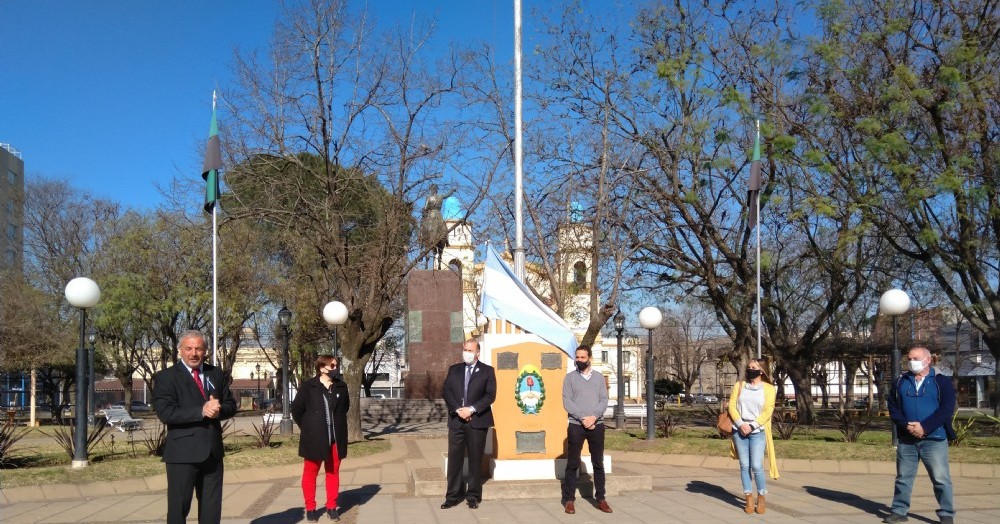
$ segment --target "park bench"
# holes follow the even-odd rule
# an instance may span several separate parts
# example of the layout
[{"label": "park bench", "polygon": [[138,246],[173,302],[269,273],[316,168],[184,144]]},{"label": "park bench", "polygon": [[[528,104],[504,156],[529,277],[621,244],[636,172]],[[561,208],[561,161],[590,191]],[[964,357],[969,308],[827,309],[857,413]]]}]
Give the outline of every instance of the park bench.
[{"label": "park bench", "polygon": [[109,407],[101,411],[106,419],[109,426],[113,427],[123,432],[132,431],[140,428],[142,424],[142,420],[131,417],[126,409],[121,407]]}]

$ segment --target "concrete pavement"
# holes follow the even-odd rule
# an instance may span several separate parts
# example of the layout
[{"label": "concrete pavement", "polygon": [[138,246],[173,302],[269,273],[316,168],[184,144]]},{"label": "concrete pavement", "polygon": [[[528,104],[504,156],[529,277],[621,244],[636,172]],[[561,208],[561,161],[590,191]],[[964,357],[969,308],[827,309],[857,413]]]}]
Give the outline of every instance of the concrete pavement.
[{"label": "concrete pavement", "polygon": [[[766,515],[744,515],[736,463],[726,458],[613,452],[613,475],[650,476],[652,490],[623,491],[607,497],[615,512],[605,515],[580,498],[575,516],[564,514],[553,482],[525,483],[521,490],[529,498],[510,498],[511,486],[501,490],[498,483],[486,482],[483,502],[477,511],[461,506],[441,511],[442,495],[415,496],[421,482],[440,482],[441,453],[447,448],[443,429],[424,428],[423,432],[390,434],[391,450],[377,455],[346,459],[341,470],[341,505],[344,510],[344,523],[426,523],[483,522],[523,523],[550,522],[720,523],[740,519],[758,519],[776,522],[841,523],[845,522],[876,523],[884,516],[891,498],[894,468],[892,463],[814,460],[778,460],[782,478],[769,482],[768,509]],[[0,491],[0,521],[7,523],[163,523],[166,512],[164,474],[145,479],[77,485],[56,485],[15,488]],[[227,472],[223,507],[224,523],[287,524],[302,522],[302,496],[299,486],[300,464]],[[952,464],[959,523],[994,523],[1000,520],[1000,498],[998,492],[999,465]],[[916,484],[910,517],[913,522],[937,522],[934,512],[936,506],[927,476],[921,468]]]}]

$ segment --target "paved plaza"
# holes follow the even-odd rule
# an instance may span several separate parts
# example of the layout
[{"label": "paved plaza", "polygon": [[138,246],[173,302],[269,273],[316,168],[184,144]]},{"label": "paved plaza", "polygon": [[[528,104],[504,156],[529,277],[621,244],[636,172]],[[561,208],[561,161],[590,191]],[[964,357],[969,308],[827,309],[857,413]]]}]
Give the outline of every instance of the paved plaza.
[{"label": "paved plaza", "polygon": [[[779,459],[782,478],[770,482],[766,515],[744,515],[736,462],[725,458],[613,452],[613,476],[649,476],[653,490],[612,491],[610,478],[608,499],[615,513],[605,515],[582,499],[578,499],[576,515],[566,515],[559,503],[558,484],[553,481],[532,481],[503,489],[495,482],[484,485],[484,500],[477,511],[461,506],[441,511],[442,495],[423,495],[440,487],[442,454],[447,446],[443,425],[432,425],[408,432],[387,431],[392,449],[373,456],[345,459],[341,473],[341,501],[345,524],[495,522],[504,524],[550,522],[581,523],[608,522],[631,523],[720,523],[762,521],[781,523],[879,523],[891,499],[894,465],[890,463]],[[0,521],[7,523],[163,523],[166,513],[165,474],[144,479],[79,485],[47,485],[0,490]],[[299,484],[300,464],[226,472],[223,523],[284,524],[304,522]],[[958,523],[992,523],[1000,522],[1000,466],[953,464]],[[934,498],[925,472],[921,469],[917,480],[910,519],[917,523],[936,523]],[[421,476],[430,477],[421,488]],[[194,507],[189,522],[196,522]]]}]

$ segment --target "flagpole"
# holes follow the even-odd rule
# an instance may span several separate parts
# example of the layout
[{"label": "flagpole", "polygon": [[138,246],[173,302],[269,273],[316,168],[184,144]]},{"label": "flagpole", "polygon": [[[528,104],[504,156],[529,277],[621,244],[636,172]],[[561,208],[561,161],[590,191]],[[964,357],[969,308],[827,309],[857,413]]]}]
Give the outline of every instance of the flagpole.
[{"label": "flagpole", "polygon": [[518,279],[523,282],[525,278],[525,256],[523,244],[523,221],[522,214],[523,200],[522,193],[523,187],[522,124],[522,109],[521,50],[521,0],[514,0],[514,53],[515,75],[515,116],[514,156],[515,178],[515,230],[514,271]]},{"label": "flagpole", "polygon": [[[217,309],[218,287],[217,269],[218,265],[217,257],[218,247],[217,220],[218,199],[212,209],[212,264],[213,286],[213,297],[212,314],[213,318],[212,327],[212,333],[213,345],[212,360],[213,366],[217,366],[218,344],[218,320]],[[215,114],[216,108],[216,91],[213,89],[213,115]],[[216,195],[217,200],[220,195]]]},{"label": "flagpole", "polygon": [[[760,190],[754,192],[755,200],[755,212],[756,246],[756,289],[757,295],[756,299],[757,319],[757,360],[761,359],[761,343],[762,339],[761,328],[761,271],[760,267],[761,249],[760,222]],[[756,121],[756,143],[760,144],[760,123],[758,118]]]}]

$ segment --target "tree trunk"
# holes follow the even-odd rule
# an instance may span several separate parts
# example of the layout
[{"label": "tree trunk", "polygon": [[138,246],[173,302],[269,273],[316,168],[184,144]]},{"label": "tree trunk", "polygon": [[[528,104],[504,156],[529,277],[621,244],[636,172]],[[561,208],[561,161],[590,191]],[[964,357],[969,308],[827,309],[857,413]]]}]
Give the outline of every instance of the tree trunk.
[{"label": "tree trunk", "polygon": [[993,357],[994,361],[994,372],[993,385],[989,395],[990,406],[992,409],[994,417],[1000,417],[1000,328],[982,333],[982,339]]},{"label": "tree trunk", "polygon": [[813,421],[813,411],[812,407],[813,399],[811,393],[811,383],[809,377],[808,370],[805,372],[797,366],[789,366],[787,370],[788,376],[792,383],[795,391],[797,416],[799,424],[811,424]]}]

